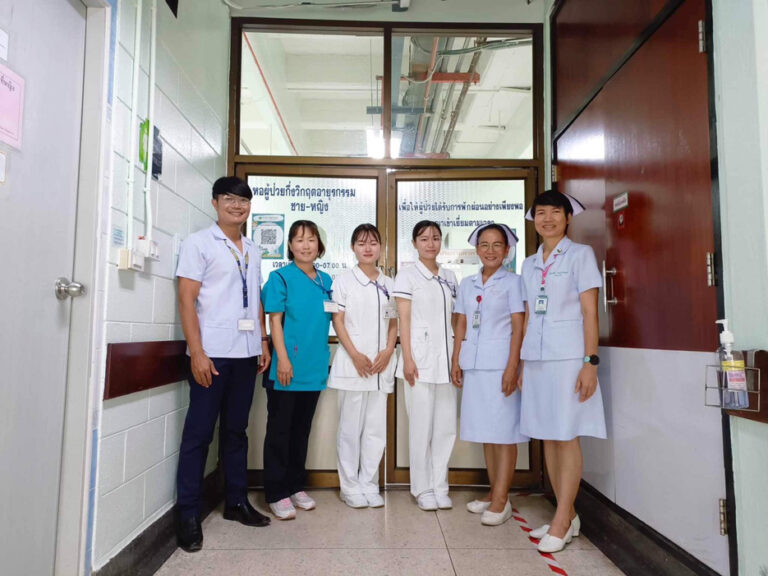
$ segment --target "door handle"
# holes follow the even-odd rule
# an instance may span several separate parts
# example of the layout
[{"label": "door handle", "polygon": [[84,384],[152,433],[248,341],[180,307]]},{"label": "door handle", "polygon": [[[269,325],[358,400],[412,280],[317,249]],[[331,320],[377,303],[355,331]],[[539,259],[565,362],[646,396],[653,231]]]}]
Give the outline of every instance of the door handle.
[{"label": "door handle", "polygon": [[55,294],[58,300],[64,300],[69,297],[73,298],[84,295],[87,293],[84,285],[80,283],[72,281],[65,277],[59,277],[55,283]]},{"label": "door handle", "polygon": [[[614,291],[613,278],[617,275],[617,271],[615,267],[609,269],[605,266],[607,261],[603,260],[602,265],[603,289],[603,301],[604,309],[607,313],[608,305],[614,305],[618,304],[618,299],[613,295]],[[610,276],[610,288],[612,297],[608,299],[608,279]]]}]

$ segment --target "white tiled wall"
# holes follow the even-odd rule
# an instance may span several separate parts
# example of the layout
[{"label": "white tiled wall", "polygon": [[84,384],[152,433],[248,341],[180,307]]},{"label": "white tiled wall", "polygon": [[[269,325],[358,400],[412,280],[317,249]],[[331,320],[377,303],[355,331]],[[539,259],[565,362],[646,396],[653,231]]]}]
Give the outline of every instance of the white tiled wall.
[{"label": "white tiled wall", "polygon": [[[97,342],[103,385],[105,344],[110,343],[177,339],[182,337],[178,313],[174,277],[177,244],[190,234],[211,224],[215,215],[210,205],[211,183],[225,172],[226,160],[227,97],[230,31],[228,10],[220,2],[186,2],[176,20],[162,1],[158,5],[157,89],[155,97],[156,120],[163,142],[163,171],[160,180],[152,183],[151,200],[154,211],[154,238],[159,244],[160,261],[150,263],[144,273],[118,271],[116,266],[120,247],[116,239],[127,237],[127,186],[134,27],[134,2],[120,0],[113,100],[110,190],[104,208],[104,301],[103,342]],[[104,402],[96,416],[99,442],[93,568],[98,569],[173,505],[179,444],[188,402],[188,385],[182,382]],[[137,123],[145,118],[148,109],[149,13],[145,2],[139,105]],[[144,172],[136,166],[135,170],[134,229],[137,236],[144,232]],[[215,467],[216,449],[209,451],[207,472]],[[190,44],[189,38],[206,39]]]}]

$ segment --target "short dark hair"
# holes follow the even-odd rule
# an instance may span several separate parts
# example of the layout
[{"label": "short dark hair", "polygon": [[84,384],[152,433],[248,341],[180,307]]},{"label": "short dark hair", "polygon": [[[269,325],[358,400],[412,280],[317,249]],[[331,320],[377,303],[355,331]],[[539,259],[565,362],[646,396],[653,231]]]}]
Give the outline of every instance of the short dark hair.
[{"label": "short dark hair", "polygon": [[429,220],[422,220],[417,222],[413,229],[412,234],[412,240],[415,242],[419,235],[429,228],[435,228],[438,232],[442,239],[442,232],[440,226],[437,222]]},{"label": "short dark hair", "polygon": [[538,206],[550,206],[562,208],[567,216],[573,213],[573,208],[568,198],[563,194],[559,192],[551,190],[547,190],[536,196],[531,207],[531,213],[535,218],[535,212]]},{"label": "short dark hair", "polygon": [[379,231],[375,225],[368,223],[357,225],[352,234],[351,241],[351,245],[353,245],[360,239],[364,239],[372,235],[380,245],[381,241],[381,236]]},{"label": "short dark hair", "polygon": [[291,242],[299,232],[300,228],[306,232],[307,230],[317,237],[318,241],[318,258],[322,258],[325,253],[325,247],[319,232],[319,228],[313,221],[307,220],[297,220],[290,226],[288,237],[288,259],[293,262],[294,258],[294,255],[290,247]]},{"label": "short dark hair", "polygon": [[212,198],[216,200],[219,195],[227,194],[246,198],[250,200],[253,195],[251,190],[247,183],[238,177],[232,176],[218,178],[214,183],[212,189]]},{"label": "short dark hair", "polygon": [[479,244],[481,237],[486,231],[490,230],[494,230],[498,231],[501,235],[505,246],[509,246],[509,242],[507,234],[503,227],[496,223],[492,223],[487,225],[481,229],[477,236],[477,244]]}]

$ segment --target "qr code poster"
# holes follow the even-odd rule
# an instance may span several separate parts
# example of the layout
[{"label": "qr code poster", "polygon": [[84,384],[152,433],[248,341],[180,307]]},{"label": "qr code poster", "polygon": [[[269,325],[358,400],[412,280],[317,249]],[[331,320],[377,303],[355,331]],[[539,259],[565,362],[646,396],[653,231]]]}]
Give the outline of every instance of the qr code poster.
[{"label": "qr code poster", "polygon": [[282,214],[252,214],[252,239],[257,246],[259,246],[262,252],[262,259],[284,259],[284,234],[285,216]]}]

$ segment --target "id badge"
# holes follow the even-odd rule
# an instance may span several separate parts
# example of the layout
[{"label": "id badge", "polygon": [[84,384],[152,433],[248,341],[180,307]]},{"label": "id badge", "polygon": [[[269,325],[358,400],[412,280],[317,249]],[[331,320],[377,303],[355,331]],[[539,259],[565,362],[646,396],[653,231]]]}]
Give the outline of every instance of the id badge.
[{"label": "id badge", "polygon": [[255,331],[255,320],[251,318],[244,318],[238,320],[238,331]]},{"label": "id badge", "polygon": [[534,307],[535,314],[546,314],[547,310],[548,301],[548,297],[544,294],[537,296],[535,303],[535,309]]},{"label": "id badge", "polygon": [[396,319],[398,318],[397,309],[393,306],[385,306],[383,309],[383,318],[386,319]]},{"label": "id badge", "polygon": [[337,303],[333,301],[327,300],[323,302],[324,308],[324,312],[329,313],[338,313],[339,311],[338,303]]},{"label": "id badge", "polygon": [[476,329],[480,327],[481,319],[481,314],[479,311],[475,311],[472,317],[472,327]]}]

